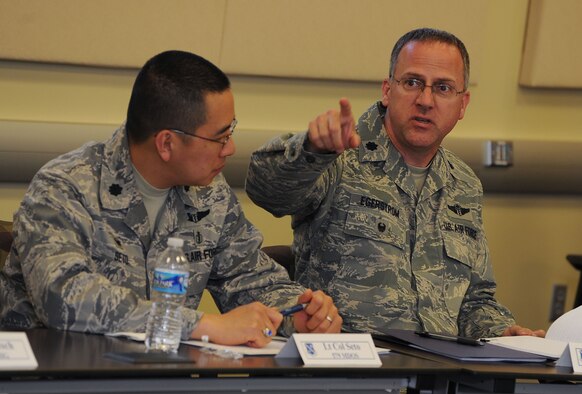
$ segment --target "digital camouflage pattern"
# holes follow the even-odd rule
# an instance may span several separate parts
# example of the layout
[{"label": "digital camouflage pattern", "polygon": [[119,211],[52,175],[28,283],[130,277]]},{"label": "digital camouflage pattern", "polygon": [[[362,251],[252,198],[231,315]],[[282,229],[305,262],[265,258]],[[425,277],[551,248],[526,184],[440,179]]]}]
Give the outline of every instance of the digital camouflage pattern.
[{"label": "digital camouflage pattern", "polygon": [[385,108],[377,102],[359,120],[357,128],[362,140],[361,145],[340,155],[309,153],[304,148],[307,134],[286,135],[272,140],[252,155],[246,186],[247,193],[253,201],[276,216],[293,215],[294,242],[293,249],[297,257],[296,279],[304,286],[325,291],[332,296],[344,321],[343,329],[352,332],[382,333],[391,328],[434,331],[476,337],[495,336],[514,323],[511,313],[494,299],[495,286],[482,219],[482,186],[472,170],[450,151],[440,148],[432,161],[424,187],[418,197],[413,178],[400,154],[388,138],[383,123]]},{"label": "digital camouflage pattern", "polygon": [[205,287],[210,291],[221,311],[227,311],[237,306],[255,301],[278,307],[291,306],[305,289],[289,280],[286,270],[259,251],[263,237],[244,216],[235,195],[220,174],[208,187],[173,187],[168,195],[158,226],[150,240],[147,212],[134,180],[125,130],[122,126],[106,143],[91,143],[55,159],[42,168],[32,181],[14,221],[15,238],[11,254],[0,277],[0,326],[22,328],[40,324],[66,330],[99,333],[122,331],[143,331],[150,309],[148,276],[170,237],[184,238],[184,251],[190,263],[190,278],[186,303],[183,309],[183,339],[187,339],[203,314],[196,311]]}]

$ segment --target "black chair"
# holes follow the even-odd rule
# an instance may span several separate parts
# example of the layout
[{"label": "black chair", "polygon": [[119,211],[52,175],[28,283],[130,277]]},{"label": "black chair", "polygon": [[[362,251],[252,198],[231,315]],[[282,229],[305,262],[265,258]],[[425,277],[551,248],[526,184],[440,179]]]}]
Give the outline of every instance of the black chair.
[{"label": "black chair", "polygon": [[8,255],[10,251],[11,246],[13,239],[11,229],[12,231],[12,222],[0,221],[0,270],[1,270]]},{"label": "black chair", "polygon": [[295,274],[295,258],[293,254],[289,245],[275,245],[273,246],[266,246],[262,248],[262,251],[266,253],[270,257],[284,267],[285,267],[289,274],[291,280],[294,280]]},{"label": "black chair", "polygon": [[566,257],[573,267],[580,271],[580,276],[574,303],[574,308],[582,305],[582,255],[567,255]]}]

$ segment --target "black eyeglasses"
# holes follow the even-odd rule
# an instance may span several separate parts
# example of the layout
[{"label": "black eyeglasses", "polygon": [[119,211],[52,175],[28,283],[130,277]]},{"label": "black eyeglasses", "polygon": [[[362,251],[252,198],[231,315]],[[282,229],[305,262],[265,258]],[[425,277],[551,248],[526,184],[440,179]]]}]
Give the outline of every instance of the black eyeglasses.
[{"label": "black eyeglasses", "polygon": [[229,126],[228,130],[230,133],[222,137],[215,139],[201,136],[183,131],[178,129],[171,128],[168,130],[175,132],[175,133],[189,136],[199,138],[204,140],[222,144],[223,146],[227,144],[230,139],[231,139],[236,127],[238,122],[236,117]]},{"label": "black eyeglasses", "polygon": [[438,97],[440,97],[448,99],[464,93],[467,91],[465,90],[459,91],[454,87],[448,83],[442,82],[431,85],[427,85],[424,81],[416,78],[407,78],[399,80],[393,77],[392,78],[398,85],[402,87],[404,91],[415,94],[419,94],[421,92],[427,87],[431,88],[432,93]]}]

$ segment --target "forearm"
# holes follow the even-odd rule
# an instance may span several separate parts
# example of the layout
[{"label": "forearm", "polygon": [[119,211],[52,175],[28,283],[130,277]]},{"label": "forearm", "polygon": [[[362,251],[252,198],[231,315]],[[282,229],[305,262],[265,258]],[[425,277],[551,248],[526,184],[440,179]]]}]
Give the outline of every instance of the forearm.
[{"label": "forearm", "polygon": [[507,327],[516,324],[513,316],[509,309],[499,303],[495,297],[496,285],[490,273],[490,269],[479,273],[473,272],[473,279],[465,297],[459,315],[459,330],[462,335],[473,337],[485,337],[500,336]]},{"label": "forearm", "polygon": [[333,154],[320,154],[307,152],[304,148],[306,134],[288,135],[274,139],[257,151],[253,153],[246,183],[246,192],[255,203],[277,216],[296,214],[304,210],[314,210],[327,193],[333,178],[333,171],[329,168],[334,165],[339,155]]}]

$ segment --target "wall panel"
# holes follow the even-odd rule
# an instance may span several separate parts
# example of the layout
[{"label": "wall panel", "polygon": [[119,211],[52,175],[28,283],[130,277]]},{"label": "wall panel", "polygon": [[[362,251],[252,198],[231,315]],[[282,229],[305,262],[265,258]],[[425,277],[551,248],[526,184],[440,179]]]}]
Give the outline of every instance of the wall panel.
[{"label": "wall panel", "polygon": [[576,0],[530,0],[530,4],[524,50],[519,83],[524,86],[531,87],[571,88],[582,88],[582,46],[578,43],[582,33],[582,25],[579,20],[582,15],[582,1]]},{"label": "wall panel", "polygon": [[6,59],[117,67],[139,67],[155,53],[170,49],[183,49],[193,51],[214,61],[218,60],[222,36],[223,18],[226,0],[122,0],[79,1],[75,0],[28,0],[22,1],[0,0],[0,35],[2,42],[0,49],[0,58]]},{"label": "wall panel", "polygon": [[[405,2],[393,0],[142,0],[110,0],[88,1],[66,0],[0,0],[0,58],[6,59],[113,67],[138,68],[155,53],[169,49],[182,49],[195,52],[214,62],[230,74],[377,81],[386,76],[391,47],[398,37],[412,28],[428,26],[449,30],[463,39],[473,57],[472,83],[478,80],[479,58],[483,39],[487,0],[454,0]],[[474,17],[450,18],[451,10]]]},{"label": "wall panel", "polygon": [[[223,67],[235,73],[297,77],[379,81],[386,77],[392,46],[400,36],[411,29],[428,26],[447,30],[462,38],[473,58],[472,83],[477,81],[483,37],[487,2],[482,0],[468,2],[460,0],[434,1],[421,0],[412,2],[389,0],[286,0],[282,1],[262,0],[238,0],[228,2],[221,60]],[[468,17],[462,18],[450,18],[451,10]],[[262,16],[257,18],[258,11]]]}]

